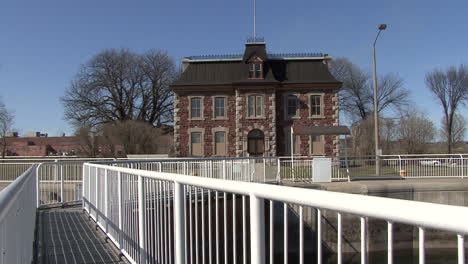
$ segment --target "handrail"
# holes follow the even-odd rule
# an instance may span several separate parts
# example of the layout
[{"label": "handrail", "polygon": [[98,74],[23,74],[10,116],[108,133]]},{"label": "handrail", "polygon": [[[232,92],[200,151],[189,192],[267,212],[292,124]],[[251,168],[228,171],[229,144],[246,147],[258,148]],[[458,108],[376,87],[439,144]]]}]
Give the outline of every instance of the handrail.
[{"label": "handrail", "polygon": [[35,198],[36,200],[35,187],[35,166],[32,166],[13,182],[0,192],[0,250],[0,263],[31,263],[33,256],[33,249],[36,209]]},{"label": "handrail", "polygon": [[[330,210],[367,217],[382,219],[392,222],[409,224],[420,227],[454,232],[458,234],[468,234],[468,226],[465,221],[468,217],[468,208],[464,207],[395,199],[325,191],[273,185],[198,177],[192,177],[178,174],[155,172],[102,165],[98,164],[84,163],[88,166],[155,179],[220,191],[253,196],[260,198]],[[376,210],[383,208],[386,210]]]},{"label": "handrail", "polygon": [[21,194],[21,192],[25,186],[25,182],[29,179],[30,175],[34,168],[34,166],[32,166],[14,181],[3,189],[0,193],[0,220],[5,216],[15,201]]}]

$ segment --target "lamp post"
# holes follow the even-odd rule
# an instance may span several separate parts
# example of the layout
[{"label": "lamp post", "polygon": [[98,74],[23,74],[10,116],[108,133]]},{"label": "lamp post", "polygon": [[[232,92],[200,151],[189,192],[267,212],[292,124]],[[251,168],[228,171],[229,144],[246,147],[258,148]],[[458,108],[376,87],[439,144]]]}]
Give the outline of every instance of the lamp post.
[{"label": "lamp post", "polygon": [[376,171],[376,176],[380,175],[380,164],[379,155],[381,154],[379,150],[379,139],[378,106],[378,89],[377,84],[376,61],[376,50],[375,48],[377,40],[382,30],[386,30],[387,26],[386,24],[380,24],[378,28],[378,33],[373,43],[373,77],[374,99],[374,125],[375,143],[375,147],[376,167],[375,165]]}]

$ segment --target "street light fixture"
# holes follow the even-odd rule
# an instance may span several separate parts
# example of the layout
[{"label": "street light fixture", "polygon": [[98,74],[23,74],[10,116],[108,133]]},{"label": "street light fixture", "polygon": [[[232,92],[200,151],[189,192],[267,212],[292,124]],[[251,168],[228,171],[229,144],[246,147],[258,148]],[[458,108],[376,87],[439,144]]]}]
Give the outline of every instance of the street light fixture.
[{"label": "street light fixture", "polygon": [[380,175],[380,164],[379,155],[381,155],[379,148],[379,140],[378,107],[378,89],[377,84],[376,61],[376,50],[375,48],[377,40],[382,30],[386,30],[387,26],[386,24],[380,24],[378,27],[378,33],[373,43],[373,77],[374,99],[374,125],[375,143],[375,147],[376,167],[375,165],[376,171],[376,176]]}]

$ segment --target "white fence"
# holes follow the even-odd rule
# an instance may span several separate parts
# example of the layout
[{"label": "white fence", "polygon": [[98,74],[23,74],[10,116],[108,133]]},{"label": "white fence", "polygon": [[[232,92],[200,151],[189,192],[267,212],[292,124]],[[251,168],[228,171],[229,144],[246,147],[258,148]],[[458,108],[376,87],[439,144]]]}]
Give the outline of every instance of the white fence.
[{"label": "white fence", "polygon": [[[425,230],[430,229],[451,232],[458,243],[457,263],[465,263],[464,237],[468,232],[468,208],[377,197],[341,193],[256,183],[197,177],[95,164],[84,164],[84,177],[83,202],[84,208],[125,256],[133,263],[177,263],[289,263],[290,252],[295,251],[297,246],[299,263],[305,263],[304,252],[311,247],[304,243],[305,209],[314,208],[317,212],[317,227],[316,260],[307,259],[307,262],[323,263],[322,227],[322,211],[328,210],[335,212],[337,219],[337,251],[338,263],[342,263],[342,248],[343,244],[342,227],[342,216],[350,214],[360,217],[361,237],[361,263],[367,263],[367,241],[368,237],[366,225],[369,218],[387,220],[387,263],[393,263],[393,224],[400,223],[415,226],[419,231],[419,263],[425,263]],[[298,208],[299,225],[297,226],[299,237],[291,248],[291,239],[296,239],[288,233],[288,211],[292,207]],[[272,219],[283,211],[283,221],[279,223]],[[274,246],[274,241],[283,240],[283,246],[279,248]],[[275,232],[281,224],[285,230],[280,235]],[[279,210],[274,204],[281,206]]]},{"label": "white fence", "polygon": [[12,183],[0,192],[0,264],[23,263],[31,263],[32,259],[35,224],[36,208],[36,169],[33,167],[26,171]]}]

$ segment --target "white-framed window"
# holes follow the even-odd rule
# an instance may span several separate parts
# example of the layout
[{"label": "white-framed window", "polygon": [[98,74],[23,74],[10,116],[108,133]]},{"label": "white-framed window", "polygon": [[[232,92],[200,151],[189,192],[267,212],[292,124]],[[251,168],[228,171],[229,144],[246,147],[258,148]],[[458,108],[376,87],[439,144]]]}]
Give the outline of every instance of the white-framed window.
[{"label": "white-framed window", "polygon": [[321,94],[311,94],[310,97],[310,106],[309,104],[310,110],[310,117],[323,117],[323,95]]},{"label": "white-framed window", "polygon": [[260,62],[251,62],[249,65],[249,79],[262,79],[263,77],[263,64]]},{"label": "white-framed window", "polygon": [[226,104],[226,97],[217,96],[213,98],[214,110],[214,118],[225,118],[227,113]]},{"label": "white-framed window", "polygon": [[203,155],[202,142],[202,133],[200,132],[191,132],[190,135],[190,144],[191,156],[201,156]]},{"label": "white-framed window", "polygon": [[225,131],[218,131],[214,133],[215,149],[214,154],[217,156],[226,156],[227,152],[227,146],[226,142],[227,140]]},{"label": "white-framed window", "polygon": [[202,119],[203,117],[203,98],[201,97],[189,97],[189,103],[190,119]]},{"label": "white-framed window", "polygon": [[297,95],[291,94],[289,95],[287,95],[285,101],[285,114],[287,118],[298,117],[299,103],[299,99]]},{"label": "white-framed window", "polygon": [[324,143],[324,136],[318,135],[311,135],[309,141],[310,139],[310,154],[313,155],[323,155],[325,154]]},{"label": "white-framed window", "polygon": [[249,61],[249,79],[262,79],[263,77],[263,62],[261,59],[254,55]]},{"label": "white-framed window", "polygon": [[250,95],[247,97],[248,111],[248,117],[263,117],[263,96],[261,95]]}]

